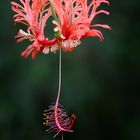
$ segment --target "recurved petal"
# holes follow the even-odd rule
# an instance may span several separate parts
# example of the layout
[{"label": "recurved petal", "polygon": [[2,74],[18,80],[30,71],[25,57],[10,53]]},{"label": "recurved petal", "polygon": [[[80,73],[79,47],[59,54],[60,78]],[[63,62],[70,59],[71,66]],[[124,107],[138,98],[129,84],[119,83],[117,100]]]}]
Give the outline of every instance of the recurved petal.
[{"label": "recurved petal", "polygon": [[99,27],[107,29],[111,29],[112,28],[108,25],[104,24],[95,24],[90,27]]},{"label": "recurved petal", "polygon": [[87,31],[85,35],[85,37],[91,36],[94,37],[99,37],[100,41],[103,41],[104,40],[103,33],[102,35],[101,31],[94,29]]},{"label": "recurved petal", "polygon": [[34,49],[32,46],[32,45],[28,46],[21,54],[21,57],[22,55],[25,59],[26,58],[31,54]]}]

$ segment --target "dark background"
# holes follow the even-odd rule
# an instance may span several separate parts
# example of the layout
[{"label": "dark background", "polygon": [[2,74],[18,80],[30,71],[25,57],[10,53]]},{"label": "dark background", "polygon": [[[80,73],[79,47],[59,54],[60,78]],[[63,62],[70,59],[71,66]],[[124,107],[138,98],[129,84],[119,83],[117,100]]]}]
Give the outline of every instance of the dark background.
[{"label": "dark background", "polygon": [[[140,0],[111,0],[111,7],[106,7],[111,13],[110,17],[102,15],[97,17],[94,22],[103,23],[111,25],[112,31],[102,30],[105,36],[105,42],[100,42],[95,38],[89,38],[84,40],[81,46],[76,49],[71,53],[63,53],[62,59],[63,67],[62,90],[60,101],[68,112],[76,114],[77,120],[73,128],[75,133],[68,134],[64,134],[64,140],[129,140],[140,140],[140,57],[140,51],[139,46],[140,37],[139,31],[140,22],[139,20]],[[14,26],[13,19],[13,13],[11,9],[10,1],[6,0],[0,0],[0,140],[53,140],[52,135],[45,132],[45,128],[42,124],[42,114],[44,109],[48,107],[48,105],[55,101],[55,98],[57,94],[58,74],[58,52],[55,54],[50,54],[46,56],[42,54],[37,56],[36,60],[22,58],[20,54],[26,47],[29,43],[29,41],[17,44],[14,38],[14,36],[21,25]]]}]

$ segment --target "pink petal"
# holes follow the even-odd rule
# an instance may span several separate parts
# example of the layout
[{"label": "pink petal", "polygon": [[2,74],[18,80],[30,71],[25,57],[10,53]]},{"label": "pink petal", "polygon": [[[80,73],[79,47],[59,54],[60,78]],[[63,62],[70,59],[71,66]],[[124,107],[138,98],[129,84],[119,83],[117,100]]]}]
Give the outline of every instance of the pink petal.
[{"label": "pink petal", "polygon": [[31,54],[34,49],[31,45],[27,47],[21,54],[21,57],[22,55],[25,59],[26,58]]},{"label": "pink petal", "polygon": [[88,31],[87,33],[86,31],[85,37],[90,36],[95,37],[99,37],[100,41],[103,41],[104,40],[103,33],[102,35],[101,31],[93,29],[93,30]]},{"label": "pink petal", "polygon": [[95,24],[90,27],[101,27],[106,29],[110,29],[112,28],[108,25],[104,24]]}]

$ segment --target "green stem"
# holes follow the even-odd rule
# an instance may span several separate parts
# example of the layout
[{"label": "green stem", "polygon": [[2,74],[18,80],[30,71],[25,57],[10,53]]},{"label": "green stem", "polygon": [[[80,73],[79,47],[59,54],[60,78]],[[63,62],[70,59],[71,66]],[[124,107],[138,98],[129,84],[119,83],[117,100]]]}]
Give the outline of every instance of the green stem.
[{"label": "green stem", "polygon": [[50,5],[52,12],[54,20],[58,22],[59,21],[54,9],[53,5],[50,3]]},{"label": "green stem", "polygon": [[[50,2],[50,8],[51,6],[52,13],[54,20],[58,22],[59,24],[59,20],[56,13],[52,4]],[[61,33],[62,32],[58,31],[56,33],[55,31],[55,35],[57,38],[61,38]]]}]

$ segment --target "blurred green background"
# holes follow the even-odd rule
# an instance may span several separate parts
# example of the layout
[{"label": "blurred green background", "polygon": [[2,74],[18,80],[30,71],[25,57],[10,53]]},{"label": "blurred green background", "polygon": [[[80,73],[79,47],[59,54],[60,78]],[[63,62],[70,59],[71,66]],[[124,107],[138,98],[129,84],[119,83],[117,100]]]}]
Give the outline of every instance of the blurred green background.
[{"label": "blurred green background", "polygon": [[[140,1],[138,0],[129,0],[125,1],[119,0],[111,0],[111,7],[104,7],[111,12],[110,16],[99,15],[94,22],[109,24],[112,28],[111,32],[107,30],[102,30],[105,36],[105,42],[100,42],[95,38],[89,38],[84,40],[81,46],[71,53],[63,53],[62,58],[63,68],[62,86],[61,103],[70,114],[73,113],[77,115],[77,120],[73,128],[75,133],[68,134],[64,134],[64,140],[140,140],[140,60],[139,29],[140,23],[139,19]],[[21,25],[14,26],[13,19],[13,13],[11,9],[10,1],[2,0],[0,2],[0,140],[53,140],[52,135],[45,132],[45,128],[42,124],[43,122],[42,117],[43,110],[48,107],[48,105],[55,101],[57,92],[58,78],[58,51],[56,54],[42,55],[38,55],[35,60],[22,58],[20,54],[26,47],[29,43],[29,41],[17,44],[14,36]],[[53,36],[49,27],[48,29],[51,34],[49,36]]]}]

